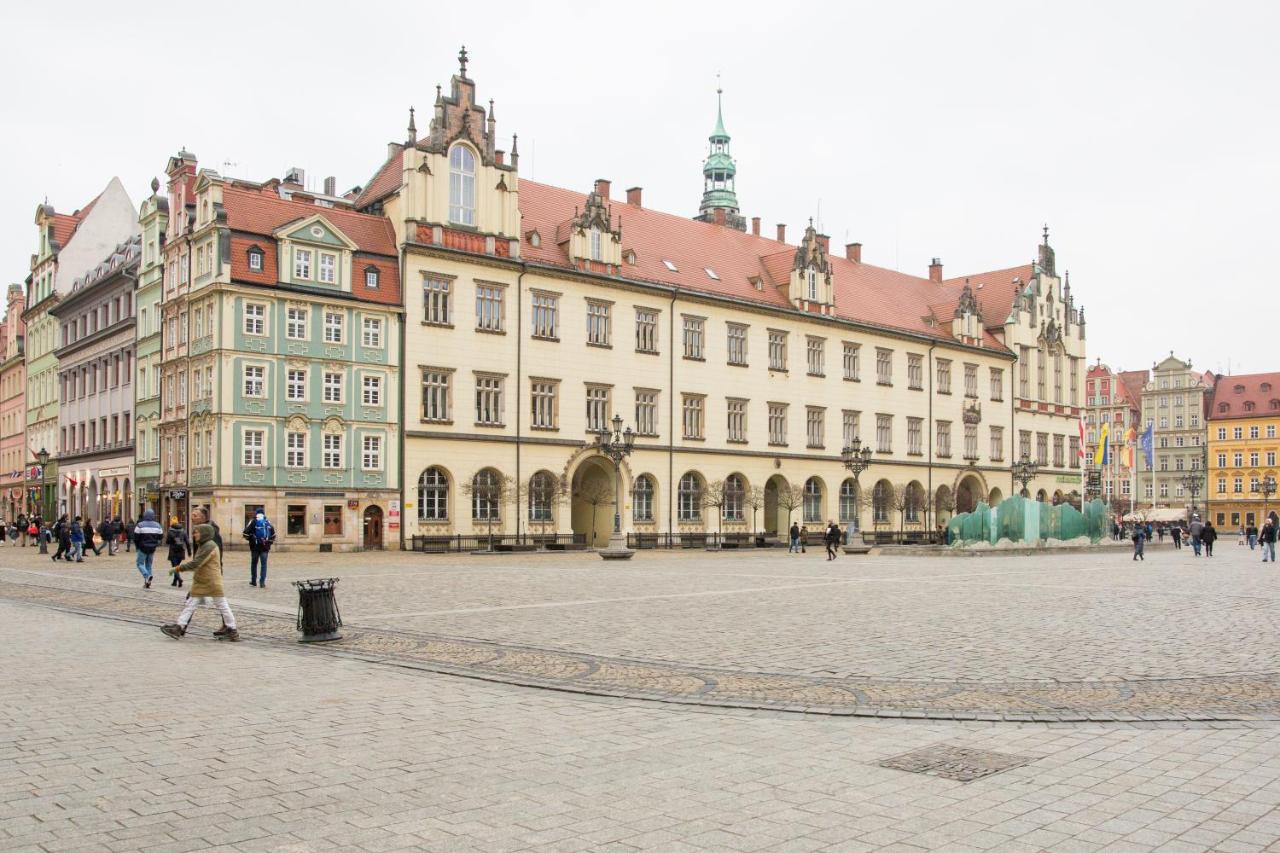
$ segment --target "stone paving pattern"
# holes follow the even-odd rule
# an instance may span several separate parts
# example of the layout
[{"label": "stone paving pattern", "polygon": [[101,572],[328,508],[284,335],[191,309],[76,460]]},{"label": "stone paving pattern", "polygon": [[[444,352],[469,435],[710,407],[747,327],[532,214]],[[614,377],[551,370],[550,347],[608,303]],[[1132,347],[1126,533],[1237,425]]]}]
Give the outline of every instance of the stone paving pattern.
[{"label": "stone paving pattern", "polygon": [[[268,643],[225,644],[193,637],[174,643],[151,626],[89,617],[0,600],[0,849],[18,851],[497,851],[980,851],[1255,851],[1275,845],[1280,836],[1280,741],[1272,723],[1047,724],[910,722],[711,709],[574,695],[409,671]],[[878,766],[879,762],[932,746],[1020,756],[1029,763],[967,783]]]}]

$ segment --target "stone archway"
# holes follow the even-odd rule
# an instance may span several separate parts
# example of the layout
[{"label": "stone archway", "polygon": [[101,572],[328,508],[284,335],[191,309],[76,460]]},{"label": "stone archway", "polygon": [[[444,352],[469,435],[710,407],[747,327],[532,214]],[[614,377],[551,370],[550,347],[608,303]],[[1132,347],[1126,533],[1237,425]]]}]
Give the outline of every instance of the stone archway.
[{"label": "stone archway", "polygon": [[977,507],[978,502],[985,498],[986,491],[979,477],[973,474],[968,474],[961,478],[956,488],[955,499],[955,513],[973,512]]},{"label": "stone archway", "polygon": [[936,489],[934,504],[935,519],[937,524],[945,524],[951,517],[955,509],[955,497],[951,489],[946,485],[941,485]]},{"label": "stone archway", "polygon": [[1001,491],[998,487],[993,487],[990,492],[987,501],[990,507],[994,507],[999,505],[1003,499],[1003,495]]},{"label": "stone archway", "polygon": [[601,456],[586,457],[575,470],[571,482],[571,523],[573,533],[584,535],[588,546],[604,548],[612,533],[616,489],[614,468],[610,460]]},{"label": "stone archway", "polygon": [[764,487],[764,511],[763,526],[766,533],[777,536],[785,534],[789,527],[786,509],[784,505],[787,499],[779,499],[784,492],[789,493],[790,486],[786,478],[779,474],[775,474],[769,478]]},{"label": "stone archway", "polygon": [[1047,502],[1048,496],[1046,490],[1040,489],[1036,494],[1035,500],[1038,502],[1043,503]]}]

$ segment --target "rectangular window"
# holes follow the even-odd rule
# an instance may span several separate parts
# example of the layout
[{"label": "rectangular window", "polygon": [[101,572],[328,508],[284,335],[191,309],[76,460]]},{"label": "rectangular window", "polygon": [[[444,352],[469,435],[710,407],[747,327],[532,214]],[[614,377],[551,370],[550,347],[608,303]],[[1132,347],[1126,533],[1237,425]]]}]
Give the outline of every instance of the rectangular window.
[{"label": "rectangular window", "polygon": [[362,441],[361,465],[363,471],[378,471],[382,469],[382,435],[364,435]]},{"label": "rectangular window", "polygon": [[197,307],[194,312],[194,335],[197,339],[203,336],[203,313],[202,309]]},{"label": "rectangular window", "polygon": [[768,330],[768,339],[769,370],[787,371],[787,333],[779,330]]},{"label": "rectangular window", "polygon": [[306,505],[288,505],[287,510],[286,531],[286,535],[295,536],[300,536],[305,535],[306,517]]},{"label": "rectangular window", "polygon": [[1240,451],[1233,454],[1233,467],[1243,467],[1243,455]]},{"label": "rectangular window", "polygon": [[505,288],[497,285],[477,284],[476,289],[476,328],[480,330],[497,332],[504,330],[504,298]]},{"label": "rectangular window", "polygon": [[1232,436],[1234,440],[1241,440],[1243,437],[1243,432],[1242,427],[1237,426],[1233,428]]},{"label": "rectangular window", "polygon": [[550,380],[531,380],[531,426],[536,429],[555,429],[557,425],[557,399],[558,383]]},{"label": "rectangular window", "polygon": [[825,376],[825,340],[817,337],[806,337],[807,371],[809,376]]},{"label": "rectangular window", "polygon": [[637,352],[654,353],[658,352],[658,312],[648,308],[636,308],[636,339],[635,346]]},{"label": "rectangular window", "polygon": [[1276,463],[1276,453],[1273,451],[1267,451],[1265,455],[1266,463],[1267,467],[1274,467]]},{"label": "rectangular window", "polygon": [[1054,467],[1060,468],[1064,467],[1065,459],[1065,443],[1064,436],[1056,433],[1053,437],[1053,463]]},{"label": "rectangular window", "polygon": [[611,415],[610,408],[610,388],[606,386],[588,385],[586,389],[586,427],[589,432],[598,433],[611,429],[609,421]]},{"label": "rectangular window", "polygon": [[1080,468],[1080,454],[1079,437],[1074,434],[1068,437],[1068,464],[1070,468]]},{"label": "rectangular window", "polygon": [[611,346],[610,316],[610,305],[606,303],[588,300],[587,305],[587,344],[597,346]]},{"label": "rectangular window", "polygon": [[293,340],[305,340],[307,336],[307,318],[308,312],[306,308],[291,307],[287,309],[286,322],[286,338]]},{"label": "rectangular window", "polygon": [[552,294],[533,292],[532,297],[532,312],[531,321],[532,337],[553,340],[558,340],[558,307],[559,297]]},{"label": "rectangular window", "polygon": [[704,319],[685,315],[683,319],[683,346],[684,358],[689,359],[700,360],[704,359]]},{"label": "rectangular window", "polygon": [[265,396],[265,367],[257,365],[245,365],[243,371],[243,384],[244,396],[257,398]]},{"label": "rectangular window", "polygon": [[[286,467],[293,468],[306,468],[306,433],[300,432],[286,432]],[[197,442],[197,453],[200,453],[200,446]]]},{"label": "rectangular window", "polygon": [[371,348],[378,349],[382,347],[383,337],[383,321],[381,318],[369,317],[364,317],[362,321],[362,345],[367,348]]},{"label": "rectangular window", "polygon": [[1239,494],[1243,494],[1243,478],[1239,477],[1235,477],[1233,480],[1233,493]]},{"label": "rectangular window", "polygon": [[881,348],[877,348],[876,354],[877,378],[877,384],[886,385],[892,385],[892,350]]},{"label": "rectangular window", "polygon": [[324,342],[331,343],[341,344],[344,340],[344,316],[340,313],[326,311],[324,317]]},{"label": "rectangular window", "polygon": [[923,455],[923,418],[907,417],[908,439],[908,455],[916,456]]},{"label": "rectangular window", "polygon": [[683,437],[687,439],[700,440],[704,438],[704,406],[705,398],[700,395],[687,395],[683,395],[682,409]]},{"label": "rectangular window", "polygon": [[292,401],[302,401],[306,399],[306,369],[288,369],[286,375],[286,399]]},{"label": "rectangular window", "polygon": [[908,354],[908,388],[912,390],[921,390],[923,387],[923,359],[921,355],[917,354]]},{"label": "rectangular window", "polygon": [[741,324],[733,323],[727,323],[727,362],[732,365],[747,366],[747,327]]},{"label": "rectangular window", "polygon": [[311,279],[311,274],[312,254],[311,250],[296,248],[294,250],[294,277],[300,279]]},{"label": "rectangular window", "polygon": [[971,462],[975,462],[979,459],[978,440],[978,430],[976,424],[964,424],[964,459]]},{"label": "rectangular window", "polygon": [[425,277],[423,283],[424,315],[424,322],[436,325],[449,325],[451,321],[451,280]]},{"label": "rectangular window", "polygon": [[329,253],[319,253],[318,275],[318,280],[322,283],[333,284],[336,280],[336,255]]},{"label": "rectangular window", "polygon": [[1019,430],[1019,459],[1025,459],[1029,461],[1031,458],[1031,432],[1027,430]]},{"label": "rectangular window", "polygon": [[1078,394],[1078,378],[1077,363],[1078,359],[1074,357],[1068,357],[1067,364],[1069,373],[1070,395],[1069,404],[1074,406],[1078,404],[1079,399]]},{"label": "rectangular window", "polygon": [[377,289],[379,284],[379,273],[377,269],[371,267],[365,269],[365,282],[366,288],[373,289]]},{"label": "rectangular window", "polygon": [[820,407],[806,407],[806,439],[808,448],[819,449],[824,448],[825,418],[825,409]]},{"label": "rectangular window", "polygon": [[650,390],[637,389],[635,400],[635,417],[637,434],[647,436],[654,436],[658,435],[657,426],[657,406],[658,392]]},{"label": "rectangular window", "polygon": [[951,455],[951,423],[948,421],[937,421],[937,456],[940,458],[949,458]]},{"label": "rectangular window", "polygon": [[937,375],[936,382],[938,394],[951,394],[951,361],[944,359],[937,359]]},{"label": "rectangular window", "polygon": [[339,404],[343,402],[343,373],[325,372],[323,375],[323,401],[326,403]]},{"label": "rectangular window", "polygon": [[783,446],[787,445],[787,405],[783,403],[768,403],[768,412],[769,444]]},{"label": "rectangular window", "polygon": [[1003,428],[998,426],[992,426],[990,429],[990,456],[992,462],[998,462],[1003,460]]},{"label": "rectangular window", "polygon": [[322,440],[322,468],[331,470],[343,468],[342,435],[325,433]]},{"label": "rectangular window", "polygon": [[1046,380],[1048,355],[1046,350],[1042,344],[1037,350],[1036,369],[1037,395],[1038,400],[1047,400],[1046,385]]},{"label": "rectangular window", "polygon": [[884,414],[877,414],[876,419],[876,448],[877,452],[886,453],[892,452],[892,415]]},{"label": "rectangular window", "polygon": [[429,421],[448,421],[450,417],[450,388],[451,372],[428,369],[423,370],[422,379],[423,419]]},{"label": "rectangular window", "polygon": [[362,379],[362,402],[363,406],[380,407],[382,404],[382,379],[380,376],[366,375]]},{"label": "rectangular window", "polygon": [[1036,440],[1036,463],[1042,466],[1048,465],[1049,461],[1049,448],[1048,433],[1037,433]]},{"label": "rectangular window", "polygon": [[1053,357],[1053,374],[1054,402],[1060,405],[1063,401],[1063,378],[1062,373],[1063,367],[1061,354],[1055,353]]},{"label": "rectangular window", "polygon": [[[263,430],[250,429],[243,432],[243,447],[242,462],[245,467],[262,467],[264,463],[264,452],[265,434]],[[172,451],[172,445],[169,450]]]},{"label": "rectangular window", "polygon": [[1019,347],[1018,371],[1019,369],[1019,396],[1024,399],[1030,398],[1030,381],[1031,351],[1029,346],[1023,345]]},{"label": "rectangular window", "polygon": [[978,365],[967,363],[964,365],[965,379],[965,397],[975,399],[979,396],[978,387]]},{"label": "rectangular window", "polygon": [[727,426],[726,436],[728,441],[735,442],[746,442],[747,408],[747,400],[731,398],[726,400]]},{"label": "rectangular window", "polygon": [[490,375],[477,375],[475,389],[475,423],[485,425],[501,425],[503,421],[503,396],[502,392],[503,382],[502,377]]},{"label": "rectangular window", "polygon": [[854,381],[860,381],[860,345],[849,342],[843,342],[842,352],[843,370],[843,375],[845,380]]},{"label": "rectangular window", "polygon": [[860,412],[849,410],[842,411],[842,447],[851,447],[855,439],[860,439]]},{"label": "rectangular window", "polygon": [[989,368],[990,394],[991,401],[1002,401],[1003,397],[1003,369]]},{"label": "rectangular window", "polygon": [[[244,307],[244,334],[259,336],[264,335],[265,315],[265,305],[253,303],[246,303]],[[175,318],[170,318],[169,324],[170,328],[170,343],[172,343],[176,333],[176,322]]]},{"label": "rectangular window", "polygon": [[338,536],[342,535],[343,529],[343,522],[342,517],[343,509],[341,505],[324,505],[323,510],[323,535],[328,536]]}]

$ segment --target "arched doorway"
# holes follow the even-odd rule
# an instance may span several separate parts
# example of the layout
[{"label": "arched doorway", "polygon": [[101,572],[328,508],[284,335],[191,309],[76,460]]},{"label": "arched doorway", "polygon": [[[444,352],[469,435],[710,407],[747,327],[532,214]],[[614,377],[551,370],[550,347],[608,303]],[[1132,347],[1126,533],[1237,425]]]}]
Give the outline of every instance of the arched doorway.
[{"label": "arched doorway", "polygon": [[968,475],[961,480],[956,490],[955,509],[957,513],[973,512],[976,508],[978,503],[984,496],[984,489],[976,476]]},{"label": "arched doorway", "polygon": [[1064,496],[1062,490],[1055,490],[1052,497],[1052,504],[1056,506],[1062,504],[1064,501]]},{"label": "arched doorway", "polygon": [[790,485],[784,477],[778,473],[769,478],[764,487],[764,514],[763,525],[766,532],[772,535],[777,535],[789,529],[788,513],[786,507],[789,498],[780,496],[789,495]]},{"label": "arched doorway", "polygon": [[1046,502],[1048,497],[1047,493],[1044,489],[1040,489],[1036,494],[1035,501],[1042,503]]},{"label": "arched doorway", "polygon": [[604,547],[608,542],[612,533],[615,490],[613,466],[602,458],[592,457],[585,460],[576,470],[572,478],[571,524],[573,533],[585,535],[589,547]]},{"label": "arched doorway", "polygon": [[988,498],[988,504],[993,507],[998,506],[1003,499],[1002,491],[999,488],[993,487],[990,492]]},{"label": "arched doorway", "polygon": [[380,550],[384,547],[383,542],[383,512],[380,506],[370,504],[363,513],[363,548],[367,550]]},{"label": "arched doorway", "polygon": [[940,485],[936,491],[934,506],[936,523],[941,524],[945,524],[951,517],[955,509],[955,500],[954,495],[949,487],[945,485]]}]

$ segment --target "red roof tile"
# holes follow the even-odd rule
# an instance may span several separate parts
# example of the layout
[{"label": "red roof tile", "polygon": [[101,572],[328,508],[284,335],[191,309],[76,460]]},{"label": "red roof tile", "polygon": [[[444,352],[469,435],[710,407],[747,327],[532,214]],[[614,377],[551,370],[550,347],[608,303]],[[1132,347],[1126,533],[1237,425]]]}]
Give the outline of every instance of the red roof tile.
[{"label": "red roof tile", "polygon": [[1150,380],[1149,370],[1138,370],[1136,371],[1122,371],[1118,374],[1121,386],[1125,389],[1126,398],[1136,407],[1140,407],[1142,391],[1145,386]]},{"label": "red roof tile", "polygon": [[977,273],[945,280],[941,286],[950,290],[951,304],[954,305],[967,280],[972,289],[985,325],[992,327],[1002,326],[1011,311],[1015,290],[1014,280],[1021,282],[1017,287],[1026,287],[1034,273],[1032,265],[1028,264],[994,271]]},{"label": "red roof tile", "polygon": [[357,209],[365,207],[383,198],[400,188],[402,180],[402,156],[403,146],[395,144],[396,153],[385,161],[354,201],[354,205]]},{"label": "red roof tile", "polygon": [[80,222],[78,218],[70,215],[54,213],[51,219],[53,230],[53,241],[60,247],[65,247],[74,233]]},{"label": "red roof tile", "polygon": [[1206,373],[1206,382],[1217,381],[1212,390],[1212,401],[1207,415],[1210,420],[1219,420],[1265,416],[1280,417],[1280,372],[1245,375],[1231,375],[1216,377]]}]

